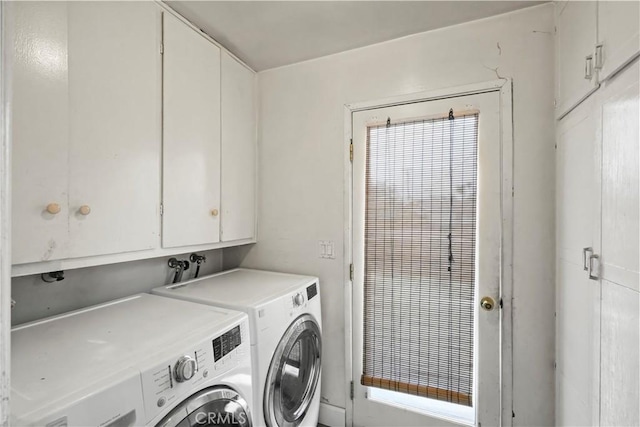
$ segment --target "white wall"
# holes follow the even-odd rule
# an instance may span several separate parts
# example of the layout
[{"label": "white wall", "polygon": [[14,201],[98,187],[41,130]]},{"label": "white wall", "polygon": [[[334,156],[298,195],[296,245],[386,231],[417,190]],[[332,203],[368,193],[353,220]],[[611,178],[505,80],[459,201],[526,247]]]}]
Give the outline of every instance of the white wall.
[{"label": "white wall", "polygon": [[[173,282],[173,270],[167,266],[168,257],[162,257],[65,271],[65,279],[59,282],[47,283],[41,280],[41,274],[14,278],[11,283],[12,297],[16,302],[16,306],[11,311],[12,324],[15,325],[131,295],[142,292],[149,292],[152,288]],[[198,252],[208,258],[201,268],[200,275],[210,274],[222,270],[222,250]],[[192,278],[196,267],[192,265],[183,275],[183,281]],[[190,254],[176,255],[177,259],[188,259]]]},{"label": "white wall", "polygon": [[[547,4],[509,14],[422,34],[259,73],[259,195],[258,243],[250,249],[235,250],[232,255],[241,259],[243,266],[319,275],[322,289],[324,346],[322,402],[345,408],[346,403],[344,329],[344,228],[344,159],[346,147],[344,139],[344,104],[493,80],[503,75],[513,78],[514,104],[514,178],[515,188],[514,211],[514,425],[552,425],[554,421],[554,135],[553,104],[553,5]],[[337,252],[335,260],[319,258],[318,240],[334,240]]]}]

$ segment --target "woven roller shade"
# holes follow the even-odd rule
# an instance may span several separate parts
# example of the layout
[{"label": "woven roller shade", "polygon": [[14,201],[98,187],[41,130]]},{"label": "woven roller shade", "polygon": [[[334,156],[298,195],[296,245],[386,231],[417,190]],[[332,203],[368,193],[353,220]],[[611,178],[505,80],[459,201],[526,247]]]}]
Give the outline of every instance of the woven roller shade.
[{"label": "woven roller shade", "polygon": [[364,311],[363,385],[392,390],[472,406],[475,266],[478,114],[464,115],[368,127],[366,171]]}]

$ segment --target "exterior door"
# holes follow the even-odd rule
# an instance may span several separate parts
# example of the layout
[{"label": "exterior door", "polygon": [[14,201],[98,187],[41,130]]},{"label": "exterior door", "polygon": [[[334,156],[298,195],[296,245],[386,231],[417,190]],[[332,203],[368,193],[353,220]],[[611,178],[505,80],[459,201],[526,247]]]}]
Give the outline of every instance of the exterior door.
[{"label": "exterior door", "polygon": [[500,385],[501,266],[502,214],[502,161],[500,91],[360,111],[353,114],[353,318],[353,424],[366,426],[412,425],[499,424],[501,404]]},{"label": "exterior door", "polygon": [[319,392],[318,385],[320,380],[321,362],[321,339],[320,328],[311,315],[305,314],[296,319],[288,328],[274,353],[266,379],[263,407],[265,419],[267,426],[294,427],[302,423],[314,397],[314,393]]}]

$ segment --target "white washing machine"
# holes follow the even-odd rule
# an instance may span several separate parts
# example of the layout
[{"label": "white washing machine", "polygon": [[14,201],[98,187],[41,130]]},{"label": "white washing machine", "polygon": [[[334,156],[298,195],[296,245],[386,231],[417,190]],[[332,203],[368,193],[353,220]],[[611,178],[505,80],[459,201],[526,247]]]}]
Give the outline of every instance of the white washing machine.
[{"label": "white washing machine", "polygon": [[245,269],[236,269],[182,283],[156,288],[152,293],[247,312],[250,318],[254,382],[255,423],[272,427],[317,426],[319,412],[321,375],[321,309],[318,278],[313,277]]},{"label": "white washing machine", "polygon": [[250,327],[245,313],[146,294],[133,296],[12,328],[11,395],[11,426],[75,426],[125,427],[132,426],[196,426],[217,425],[252,426],[252,378],[250,355]]}]

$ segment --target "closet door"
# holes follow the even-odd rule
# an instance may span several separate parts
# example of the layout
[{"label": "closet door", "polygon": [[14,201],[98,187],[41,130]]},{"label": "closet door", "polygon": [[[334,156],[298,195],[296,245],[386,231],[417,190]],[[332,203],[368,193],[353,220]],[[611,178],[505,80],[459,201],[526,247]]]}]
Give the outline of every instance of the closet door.
[{"label": "closet door", "polygon": [[589,256],[598,252],[599,192],[596,131],[597,116],[594,111],[594,99],[589,98],[558,123],[557,140],[557,172],[556,216],[557,256],[556,269],[557,279],[556,314],[556,425],[598,425],[599,373],[599,323],[600,281],[589,279]]},{"label": "closet door", "polygon": [[149,2],[69,2],[69,118],[70,122],[69,143],[69,225],[72,244],[69,256],[78,257],[150,249],[159,246],[160,166],[160,13],[154,4]]},{"label": "closet door", "polygon": [[220,228],[220,49],[171,14],[165,11],[163,22],[164,51],[163,62],[163,230],[162,241],[163,247],[186,246],[219,242]]},{"label": "closet door", "polygon": [[639,165],[640,117],[640,65],[636,62],[609,81],[602,93],[601,119],[602,157],[602,262],[600,270],[602,278],[602,311],[601,420],[601,425],[640,425],[640,410],[637,403],[640,392],[640,300],[640,228]]},{"label": "closet door", "polygon": [[67,208],[68,186],[68,113],[66,108],[68,100],[67,55],[67,4],[62,2],[10,2],[4,4],[13,27],[12,108],[12,263],[17,264],[66,258],[68,254],[68,212]]}]

